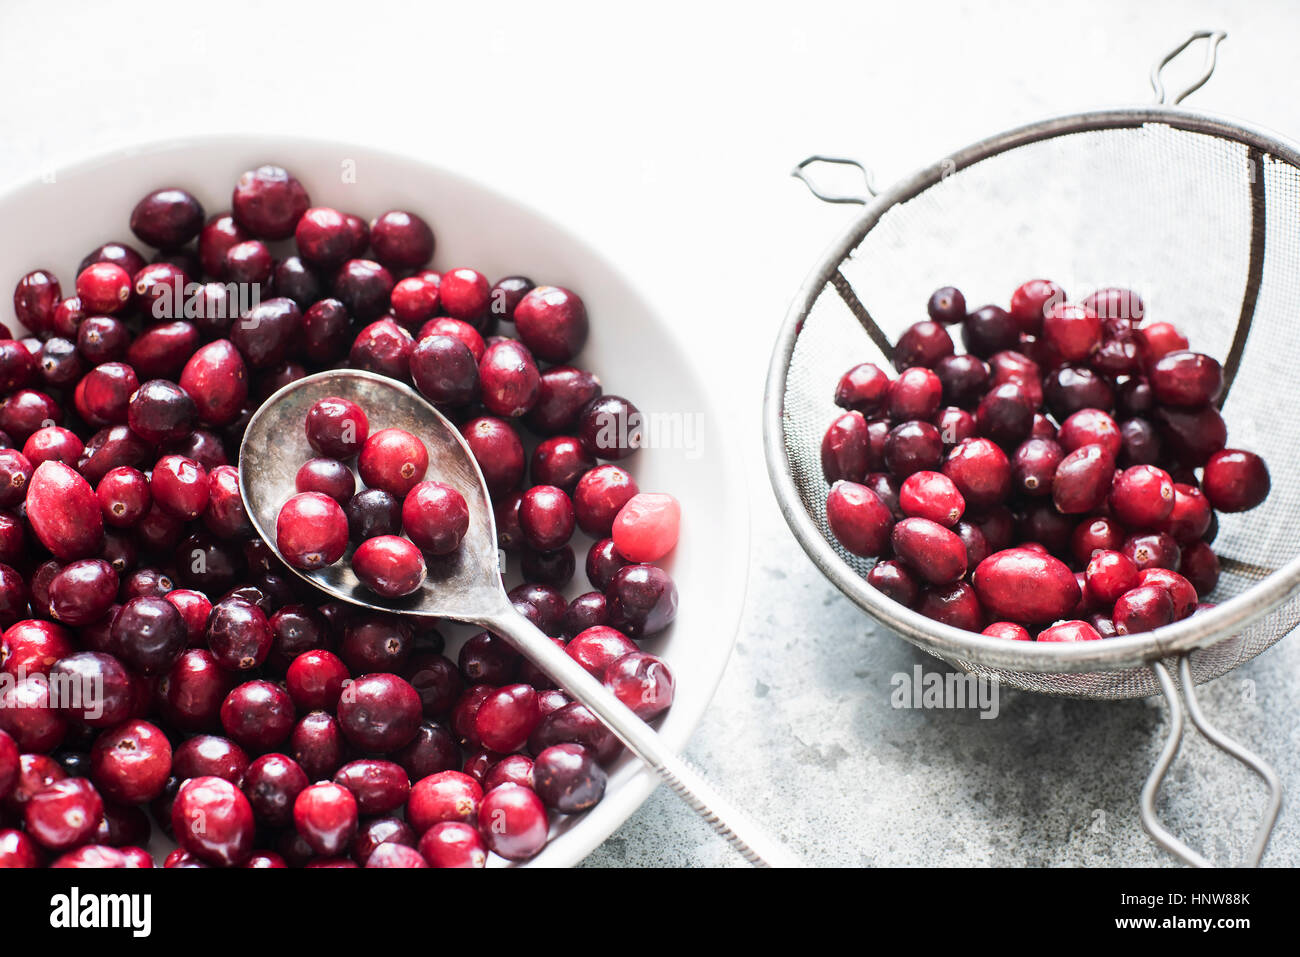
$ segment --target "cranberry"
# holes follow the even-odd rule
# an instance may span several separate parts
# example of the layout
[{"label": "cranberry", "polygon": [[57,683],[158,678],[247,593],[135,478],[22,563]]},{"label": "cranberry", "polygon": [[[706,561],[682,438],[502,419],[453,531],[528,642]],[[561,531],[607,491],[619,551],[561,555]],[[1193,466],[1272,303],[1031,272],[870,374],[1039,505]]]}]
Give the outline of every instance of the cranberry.
[{"label": "cranberry", "polygon": [[333,653],[323,649],[308,650],[295,658],[287,670],[286,679],[287,690],[295,705],[302,711],[334,709],[350,674],[343,662]]},{"label": "cranberry", "polygon": [[935,584],[945,584],[955,581],[966,573],[966,548],[960,538],[949,529],[926,518],[906,518],[894,526],[890,537],[895,553],[926,580]]},{"label": "cranberry", "polygon": [[343,766],[334,774],[333,783],[348,789],[354,796],[360,813],[364,815],[376,815],[387,814],[403,806],[407,801],[410,791],[410,783],[405,772],[401,766],[391,761],[376,759],[365,759],[352,762]]},{"label": "cranberry", "polygon": [[[37,845],[28,834],[12,829],[0,829],[0,868],[36,868],[40,866],[41,855]],[[479,865],[458,865],[461,866],[483,866]]]},{"label": "cranberry", "polygon": [[1093,552],[1087,566],[1087,596],[1097,604],[1109,607],[1124,593],[1138,585],[1139,572],[1137,566],[1125,554],[1114,550],[1100,549]]},{"label": "cranberry", "polygon": [[957,582],[949,585],[927,587],[922,593],[915,609],[921,614],[949,626],[977,632],[983,627],[984,617],[974,590],[966,582]]},{"label": "cranberry", "polygon": [[283,754],[267,754],[255,760],[245,772],[241,788],[247,798],[256,818],[261,823],[275,828],[292,825],[294,804],[299,794],[309,786],[307,775],[297,763]]},{"label": "cranberry", "polygon": [[418,390],[432,402],[443,407],[465,406],[478,398],[480,389],[479,363],[470,348],[462,341],[449,335],[432,335],[420,339],[411,352],[409,367],[411,376]]},{"label": "cranberry", "polygon": [[[540,391],[540,375],[530,352],[523,344],[507,339],[498,339],[489,344],[479,364],[478,371],[483,403],[490,413],[506,418],[521,416],[528,412],[537,401]],[[591,454],[598,454],[595,450],[588,449]]]},{"label": "cranberry", "polygon": [[190,357],[180,375],[179,385],[194,400],[199,420],[208,425],[221,426],[235,421],[248,395],[248,374],[244,361],[239,352],[229,340],[219,339],[200,348]]},{"label": "cranberry", "polygon": [[540,485],[534,487],[524,494],[520,507],[519,518],[522,531],[528,544],[538,550],[547,551],[559,548],[569,541],[575,527],[575,513],[573,504],[563,490],[554,486]]},{"label": "cranberry", "polygon": [[150,801],[161,794],[172,769],[172,748],[167,738],[159,728],[145,721],[132,720],[103,733],[97,738],[91,754],[91,777],[99,791],[110,800],[126,804],[138,804]]},{"label": "cranberry", "polygon": [[131,335],[126,326],[116,318],[104,316],[94,316],[86,319],[78,328],[76,334],[76,350],[91,365],[98,365],[118,361],[125,357],[130,341]]},{"label": "cranberry", "polygon": [[316,780],[329,777],[342,764],[345,744],[339,725],[334,717],[324,712],[316,711],[307,714],[299,721],[291,734],[289,745],[290,756],[302,767],[309,779]]},{"label": "cranberry", "polygon": [[598,466],[596,460],[585,451],[577,439],[569,436],[554,436],[539,443],[532,456],[530,468],[534,484],[558,486],[570,495],[583,474]]},{"label": "cranberry", "polygon": [[437,555],[448,555],[456,550],[469,528],[469,510],[464,498],[455,488],[439,482],[421,482],[412,488],[404,500],[401,513],[402,523],[412,542],[425,552]]},{"label": "cranberry", "polygon": [[493,497],[512,491],[519,485],[524,473],[525,453],[519,437],[507,422],[493,417],[481,417],[471,421],[463,427],[462,433],[483,475],[489,491]]},{"label": "cranberry", "polygon": [[511,754],[493,764],[483,779],[482,786],[486,792],[507,782],[530,788],[534,786],[533,772],[535,762],[524,754]]},{"label": "cranberry", "polygon": [[1135,465],[1117,474],[1114,479],[1109,496],[1110,507],[1116,518],[1128,526],[1139,528],[1154,528],[1160,526],[1171,514],[1175,499],[1174,484],[1166,471],[1151,465]]},{"label": "cranberry", "polygon": [[1165,589],[1169,594],[1173,603],[1173,612],[1174,620],[1181,620],[1189,616],[1195,611],[1198,601],[1198,594],[1193,584],[1185,577],[1177,572],[1162,568],[1149,568],[1141,571],[1136,582],[1137,587],[1151,585]]},{"label": "cranberry", "polygon": [[887,403],[889,415],[896,421],[905,421],[911,419],[928,419],[937,412],[942,398],[942,384],[937,375],[927,368],[914,367],[906,369],[890,385]]},{"label": "cranberry", "polygon": [[401,429],[389,428],[375,433],[365,440],[358,459],[358,469],[362,479],[368,486],[382,489],[402,498],[423,479],[428,467],[428,454],[423,442],[415,436]]},{"label": "cranberry", "polygon": [[606,394],[591,400],[580,412],[577,424],[577,437],[589,454],[605,460],[616,461],[624,459],[641,447],[643,440],[643,426],[641,413],[631,402],[619,396]]},{"label": "cranberry", "polygon": [[219,664],[229,671],[243,671],[258,667],[269,653],[273,638],[269,622],[261,608],[241,598],[234,597],[221,600],[213,607],[207,626],[207,640],[209,648]]},{"label": "cranberry", "polygon": [[1211,455],[1205,465],[1201,484],[1206,497],[1214,508],[1226,512],[1238,512],[1252,509],[1265,500],[1271,488],[1271,480],[1267,467],[1262,458],[1251,452],[1232,449],[1226,449]]},{"label": "cranberry", "polygon": [[848,410],[859,412],[865,416],[871,416],[884,409],[891,387],[891,382],[887,374],[877,366],[871,363],[862,363],[852,368],[841,377],[837,386],[834,398],[837,405]]},{"label": "cranberry", "polygon": [[[990,371],[987,363],[972,354],[961,354],[940,359],[934,366],[934,371],[941,382],[944,402],[962,408],[973,408],[987,389],[990,379]],[[863,414],[870,414],[877,409],[871,409]]]},{"label": "cranberry", "polygon": [[398,323],[409,330],[421,329],[421,333],[416,336],[417,341],[425,338],[422,324],[430,322],[437,312],[440,303],[439,292],[439,284],[416,275],[399,280],[390,294],[391,311]]},{"label": "cranberry", "polygon": [[1122,319],[1136,324],[1141,322],[1145,314],[1144,304],[1140,296],[1127,289],[1110,287],[1096,290],[1082,300],[1081,306],[1092,311],[1102,319]]},{"label": "cranberry", "polygon": [[586,559],[585,568],[588,579],[592,586],[602,592],[609,586],[618,570],[630,563],[618,551],[611,537],[593,542]]},{"label": "cranberry", "polygon": [[1124,635],[1150,631],[1168,624],[1175,620],[1173,599],[1168,588],[1151,584],[1137,586],[1121,595],[1115,604],[1113,619],[1117,634]]},{"label": "cranberry", "polygon": [[609,536],[612,530],[614,519],[621,510],[639,491],[635,480],[622,467],[611,465],[602,465],[584,474],[575,487],[572,503],[577,524],[585,532],[594,537]]},{"label": "cranberry", "polygon": [[1087,408],[1106,410],[1114,405],[1114,394],[1110,385],[1097,373],[1088,367],[1067,365],[1061,366],[1044,379],[1044,395],[1050,411],[1060,422],[1076,411]]},{"label": "cranberry", "polygon": [[35,467],[46,461],[53,461],[74,465],[78,462],[84,448],[81,442],[72,431],[55,426],[48,426],[34,432],[23,445],[22,453]]},{"label": "cranberry", "polygon": [[366,540],[358,546],[352,557],[352,569],[364,585],[383,598],[399,598],[413,593],[423,584],[426,574],[426,565],[418,548],[408,540],[394,535],[384,535]]},{"label": "cranberry", "polygon": [[[392,274],[378,262],[366,259],[354,258],[344,263],[335,274],[333,281],[333,295],[347,307],[348,312],[362,322],[369,322],[382,315],[388,307],[392,291],[395,284]],[[390,323],[393,327],[400,330],[396,323]]]},{"label": "cranberry", "polygon": [[1166,354],[1153,363],[1150,370],[1149,379],[1156,400],[1166,405],[1194,408],[1213,402],[1220,394],[1223,384],[1222,368],[1216,360],[1203,354],[1186,351],[1174,351]]},{"label": "cranberry", "polygon": [[466,774],[449,770],[430,775],[418,781],[413,785],[407,807],[407,820],[418,834],[422,835],[436,825],[445,822],[472,823],[477,819],[484,793],[478,782]]},{"label": "cranberry", "polygon": [[1011,472],[1012,486],[1016,491],[1031,497],[1041,497],[1051,494],[1053,478],[1064,454],[1059,444],[1052,439],[1030,438],[1018,446],[1011,460]]},{"label": "cranberry", "polygon": [[295,477],[295,486],[298,492],[316,492],[327,496],[341,505],[348,503],[353,497],[356,490],[355,479],[350,469],[339,460],[321,457],[308,460],[298,471]]},{"label": "cranberry", "polygon": [[1156,362],[1167,354],[1187,350],[1189,343],[1187,338],[1181,334],[1175,326],[1166,322],[1151,323],[1138,331],[1146,345],[1149,362]]},{"label": "cranberry", "polygon": [[374,852],[381,846],[387,844],[395,844],[410,847],[416,843],[417,837],[413,829],[402,818],[386,816],[360,822],[357,836],[353,841],[352,856],[363,867]]},{"label": "cranberry", "polygon": [[306,415],[306,433],[309,444],[319,455],[339,459],[347,459],[359,453],[369,436],[369,425],[367,416],[359,406],[347,399],[336,397],[326,397],[315,402]]},{"label": "cranberry", "polygon": [[253,680],[237,686],[229,693],[220,710],[221,723],[228,736],[242,746],[254,751],[267,751],[279,745],[289,737],[295,723],[294,702],[281,686],[265,680]]},{"label": "cranberry", "polygon": [[304,353],[308,359],[320,363],[330,363],[342,358],[347,352],[353,340],[350,317],[342,303],[333,298],[317,301],[306,308],[301,323]]},{"label": "cranberry", "polygon": [[[0,639],[0,672],[15,678],[38,674],[47,676],[53,666],[58,660],[74,653],[76,648],[69,630],[52,622],[36,620],[24,620],[10,626]],[[33,575],[33,589],[39,584]],[[56,574],[59,569],[55,563]]]},{"label": "cranberry", "polygon": [[366,751],[379,752],[393,751],[408,743],[415,735],[420,723],[422,708],[420,696],[408,682],[392,674],[371,674],[355,679],[345,690],[338,705],[338,719],[343,732],[352,743]]},{"label": "cranberry", "polygon": [[405,746],[392,754],[393,759],[402,765],[412,780],[417,780],[432,774],[461,766],[459,749],[450,731],[443,724],[424,720],[413,739]]},{"label": "cranberry", "polygon": [[1034,639],[1023,626],[1012,622],[993,622],[987,626],[980,632],[984,635],[1008,640],[1023,641],[1030,641]]},{"label": "cranberry", "polygon": [[948,455],[942,466],[942,472],[952,482],[967,504],[977,507],[987,507],[1001,503],[1010,493],[1012,474],[1011,464],[1006,455],[994,442],[983,437],[961,441]]},{"label": "cranberry", "polygon": [[472,323],[478,328],[482,328],[489,313],[490,299],[490,285],[485,276],[471,268],[460,267],[449,270],[441,275],[440,293],[444,311],[452,317]]},{"label": "cranberry", "polygon": [[1038,634],[1037,638],[1038,642],[1072,642],[1094,640],[1100,640],[1102,636],[1092,625],[1087,622],[1079,620],[1070,620],[1056,623]]},{"label": "cranberry", "polygon": [[86,842],[95,834],[103,817],[103,800],[86,778],[66,778],[52,783],[32,795],[24,806],[24,818],[27,834],[48,850],[64,851]]},{"label": "cranberry", "polygon": [[272,655],[275,659],[278,667],[285,668],[300,654],[309,651],[332,647],[335,637],[326,613],[332,606],[328,604],[317,610],[301,604],[292,604],[280,608],[268,619],[273,635]]},{"label": "cranberry", "polygon": [[140,240],[155,248],[172,249],[181,247],[200,234],[204,221],[204,209],[193,195],[182,189],[168,188],[152,192],[139,201],[131,213],[130,228]]},{"label": "cranberry", "polygon": [[1144,418],[1130,418],[1121,422],[1119,428],[1120,432],[1121,446],[1118,458],[1119,462],[1127,466],[1142,464],[1155,464],[1162,459],[1162,444],[1158,433],[1153,425]]},{"label": "cranberry", "polygon": [[210,488],[207,473],[197,462],[178,455],[165,455],[154,465],[150,486],[152,501],[169,514],[186,521],[193,521],[207,509]]},{"label": "cranberry", "polygon": [[1016,289],[1012,296],[1009,310],[1022,332],[1033,334],[1037,334],[1042,327],[1047,314],[1065,301],[1065,293],[1061,286],[1049,280],[1035,279],[1025,283]]},{"label": "cranberry", "polygon": [[1100,346],[1102,331],[1102,323],[1100,318],[1086,307],[1059,302],[1045,313],[1042,325],[1042,339],[1054,355],[1064,362],[1075,362],[1086,358]]},{"label": "cranberry", "polygon": [[395,672],[402,670],[411,656],[414,639],[412,629],[404,620],[388,615],[367,615],[349,621],[345,626],[343,638],[339,649],[341,657],[354,674],[378,671]]},{"label": "cranberry", "polygon": [[37,538],[59,559],[65,561],[91,557],[98,553],[103,544],[103,524],[98,499],[88,482],[65,464],[49,461],[40,464],[35,470],[29,484],[26,502],[26,515]]},{"label": "cranberry", "polygon": [[[50,682],[63,689],[64,693],[60,700],[62,713],[92,727],[103,728],[118,724],[130,717],[135,705],[136,688],[131,677],[118,659],[106,653],[86,651],[73,654],[59,660],[50,671]],[[39,748],[28,748],[25,750],[46,750]]]},{"label": "cranberry", "polygon": [[95,488],[104,522],[119,528],[130,528],[148,513],[152,502],[150,483],[140,470],[127,466],[121,466],[108,471]]},{"label": "cranberry", "polygon": [[314,207],[306,209],[296,224],[294,234],[295,242],[301,259],[313,268],[323,270],[335,269],[352,256],[353,238],[346,216],[337,210],[327,207]]},{"label": "cranberry", "polygon": [[1121,446],[1121,434],[1113,418],[1103,411],[1096,409],[1083,409],[1067,417],[1060,427],[1056,440],[1067,454],[1084,445],[1091,444],[1099,444],[1113,457],[1118,456]]},{"label": "cranberry", "polygon": [[1176,571],[1179,567],[1180,554],[1178,546],[1172,537],[1163,532],[1130,535],[1125,541],[1121,549],[1142,571],[1151,568],[1165,568]]},{"label": "cranberry", "polygon": [[961,336],[968,353],[984,358],[1002,350],[1014,348],[1017,343],[1020,329],[1017,322],[1009,313],[997,306],[987,305],[967,315],[963,322]]},{"label": "cranberry", "polygon": [[13,295],[14,312],[18,322],[33,333],[38,335],[48,330],[52,324],[54,311],[61,298],[61,287],[56,277],[48,271],[38,269],[25,275],[19,280]]},{"label": "cranberry", "polygon": [[365,865],[368,868],[426,868],[430,866],[416,849],[400,844],[391,842],[381,844],[369,855]]},{"label": "cranberry", "polygon": [[1205,597],[1212,593],[1217,584],[1220,573],[1219,562],[1212,548],[1205,541],[1193,541],[1184,545],[1181,550],[1180,565],[1180,572],[1194,588],[1198,596]]},{"label": "cranberry", "polygon": [[920,594],[920,585],[914,573],[903,563],[892,560],[877,562],[867,574],[867,583],[887,597],[909,608],[914,606]]},{"label": "cranberry", "polygon": [[668,573],[654,565],[632,564],[618,570],[606,592],[607,609],[610,625],[636,639],[656,633],[667,627],[677,615],[677,589]]},{"label": "cranberry", "polygon": [[895,367],[901,371],[916,367],[932,368],[942,359],[953,355],[954,349],[952,339],[943,325],[933,321],[922,321],[913,324],[904,332],[895,345],[893,359]]},{"label": "cranberry", "polygon": [[584,304],[576,294],[566,289],[552,286],[538,286],[524,295],[515,308],[511,317],[516,324],[520,338],[533,354],[550,363],[566,363],[582,350],[588,335],[588,321]]},{"label": "cranberry", "polygon": [[252,235],[264,239],[284,239],[292,236],[298,221],[311,205],[306,191],[298,180],[282,168],[271,165],[264,165],[241,174],[232,194],[232,215],[237,225]]},{"label": "cranberry", "polygon": [[549,747],[540,752],[533,767],[532,777],[536,792],[546,805],[565,814],[579,813],[597,805],[603,796],[606,786],[606,774],[590,753],[580,745],[568,743]]},{"label": "cranberry", "polygon": [[981,605],[994,618],[1033,622],[1049,621],[1060,618],[1071,612],[1080,601],[1080,591],[1074,575],[1065,564],[1048,555],[1040,554],[1025,548],[1013,548],[997,552],[985,559],[975,570],[972,581]]},{"label": "cranberry", "polygon": [[254,370],[270,369],[285,360],[290,346],[301,333],[302,315],[299,306],[286,296],[261,301],[229,329],[229,339],[242,356],[246,364]]},{"label": "cranberry", "polygon": [[1027,395],[1023,382],[1008,381],[994,386],[980,402],[976,412],[977,429],[981,435],[1006,448],[1013,448],[1026,438],[1032,429],[1034,418],[1034,405]]},{"label": "cranberry", "polygon": [[381,489],[364,489],[353,496],[345,507],[351,540],[359,541],[383,535],[393,535],[400,531],[402,522],[402,503],[398,498]]},{"label": "cranberry", "polygon": [[192,778],[181,785],[172,808],[172,826],[181,849],[209,864],[228,867],[240,865],[251,855],[254,836],[254,815],[248,800],[233,783],[223,778],[209,775]]},{"label": "cranberry", "polygon": [[159,685],[160,705],[168,723],[187,731],[212,730],[217,726],[221,704],[230,688],[230,679],[207,650],[194,648],[184,652]]},{"label": "cranberry", "polygon": [[[975,437],[977,433],[976,419],[964,409],[950,406],[941,409],[931,418],[931,422],[939,431],[946,450],[950,449],[966,439]],[[868,436],[870,432],[869,426],[867,430]]]},{"label": "cranberry", "polygon": [[1075,514],[1088,512],[1098,507],[1105,501],[1110,489],[1114,472],[1114,460],[1100,444],[1089,444],[1079,448],[1065,457],[1057,468],[1052,487],[1053,501],[1062,514]]},{"label": "cranberry", "polygon": [[86,559],[73,562],[63,568],[51,581],[49,587],[50,616],[66,624],[77,628],[100,619],[114,602],[118,589],[118,575],[111,565],[101,559]]},{"label": "cranberry", "polygon": [[327,857],[340,855],[350,847],[356,835],[358,826],[358,803],[350,790],[336,783],[322,782],[308,787],[299,793],[293,804],[293,818],[297,830],[316,853]]},{"label": "cranberry", "polygon": [[118,312],[125,306],[131,295],[133,278],[120,266],[112,263],[96,263],[88,266],[79,273],[76,280],[77,296],[86,312],[111,315]]},{"label": "cranberry", "polygon": [[156,443],[183,437],[190,431],[195,421],[197,413],[194,401],[179,385],[162,379],[156,379],[144,383],[130,398],[127,413],[127,422],[132,432],[147,442]]},{"label": "cranberry", "polygon": [[458,658],[458,666],[467,680],[475,683],[504,684],[513,673],[519,658],[518,653],[503,639],[488,632],[480,632],[469,639],[462,645]]},{"label": "cranberry", "polygon": [[520,861],[535,856],[545,845],[549,830],[549,825],[543,803],[533,791],[515,784],[504,784],[484,796],[480,810],[480,830],[487,845],[492,851],[509,860]]},{"label": "cranberry", "polygon": [[19,451],[12,449],[1,449],[0,454],[0,508],[10,508],[23,502],[27,493],[27,487],[34,470],[33,464]]},{"label": "cranberry", "polygon": [[1217,410],[1212,406],[1191,410],[1160,406],[1155,409],[1153,417],[1164,446],[1180,464],[1191,467],[1204,466],[1211,457],[1225,447],[1227,435],[1226,425]]},{"label": "cranberry", "polygon": [[287,562],[297,568],[311,570],[332,564],[342,557],[348,543],[348,528],[346,516],[337,501],[319,492],[303,492],[293,496],[281,508],[277,519],[276,532],[277,549]]},{"label": "cranberry", "polygon": [[883,452],[884,463],[892,473],[901,478],[918,471],[935,469],[941,462],[944,450],[942,437],[937,428],[925,421],[908,421],[896,426],[890,430],[884,443]]}]

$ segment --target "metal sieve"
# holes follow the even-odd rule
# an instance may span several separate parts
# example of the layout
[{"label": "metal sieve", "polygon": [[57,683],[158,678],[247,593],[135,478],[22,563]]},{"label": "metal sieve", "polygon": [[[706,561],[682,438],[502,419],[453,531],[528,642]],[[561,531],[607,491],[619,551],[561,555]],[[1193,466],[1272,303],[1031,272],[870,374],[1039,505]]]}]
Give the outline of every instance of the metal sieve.
[{"label": "metal sieve", "polygon": [[[1265,762],[1209,725],[1196,703],[1195,688],[1259,654],[1300,624],[1300,470],[1284,468],[1300,446],[1300,416],[1288,414],[1300,356],[1294,318],[1300,315],[1300,146],[1258,127],[1173,106],[1209,79],[1223,32],[1195,33],[1158,62],[1151,73],[1155,105],[1059,116],[1000,134],[953,153],[878,193],[857,161],[816,156],[802,162],[794,172],[824,201],[862,204],[866,209],[813,269],[786,315],[769,370],[764,407],[765,458],[780,507],[802,547],[826,576],[862,609],[918,646],[958,668],[1017,688],[1062,696],[1115,699],[1163,693],[1170,709],[1170,735],[1140,797],[1142,822],[1155,841],[1190,865],[1209,862],[1163,827],[1155,812],[1155,795],[1180,746],[1186,714],[1207,739],[1265,779],[1270,799],[1247,859],[1258,864],[1281,806],[1281,781]],[[819,450],[822,434],[839,410],[831,400],[838,377],[852,364],[870,360],[888,369],[894,340],[924,313],[924,299],[937,286],[961,287],[971,306],[1002,300],[1031,274],[1049,276],[1077,295],[1116,284],[1140,291],[1150,318],[1174,321],[1200,350],[1221,358],[1226,373],[1222,407],[1232,446],[1255,450],[1273,465],[1273,490],[1264,504],[1250,512],[1223,516],[1215,546],[1223,568],[1213,609],[1147,634],[1063,646],[995,640],[933,621],[883,596],[863,579],[873,562],[847,553],[828,530]],[[1196,41],[1206,41],[1205,65],[1195,82],[1169,100],[1161,77],[1164,67]],[[849,164],[864,173],[867,195],[832,195],[819,188],[809,173],[827,163]]]}]

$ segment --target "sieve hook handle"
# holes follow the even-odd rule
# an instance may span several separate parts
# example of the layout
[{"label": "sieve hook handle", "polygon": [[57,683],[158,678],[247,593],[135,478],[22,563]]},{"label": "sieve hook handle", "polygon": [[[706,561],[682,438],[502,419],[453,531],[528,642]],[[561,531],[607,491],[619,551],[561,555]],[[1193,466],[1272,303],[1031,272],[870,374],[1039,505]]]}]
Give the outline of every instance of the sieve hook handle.
[{"label": "sieve hook handle", "polygon": [[[865,205],[877,195],[872,174],[867,167],[855,159],[820,155],[812,155],[803,160],[792,170],[791,175],[803,182],[815,197],[827,203]],[[808,173],[808,168],[819,164],[824,164],[855,167],[861,174],[866,195],[848,193],[842,194],[829,193],[822,190]]]},{"label": "sieve hook handle", "polygon": [[[1168,53],[1154,65],[1151,71],[1150,80],[1157,104],[1177,105],[1207,82],[1216,68],[1218,44],[1227,36],[1226,32],[1219,30],[1214,31],[1202,30],[1193,33],[1178,46]],[[1199,77],[1170,100],[1162,79],[1163,70],[1167,66],[1190,46],[1200,40],[1207,40],[1208,44],[1203,69]]]},{"label": "sieve hook handle", "polygon": [[1250,769],[1266,783],[1269,791],[1267,804],[1245,862],[1247,866],[1258,866],[1267,846],[1280,811],[1283,790],[1279,776],[1267,762],[1211,725],[1200,710],[1188,654],[1178,657],[1177,665],[1182,698],[1164,661],[1151,664],[1170,710],[1170,732],[1163,749],[1141,792],[1140,811],[1142,824],[1151,837],[1163,848],[1192,867],[1211,867],[1212,863],[1165,828],[1157,815],[1156,802],[1161,785],[1180,748],[1185,725],[1184,710],[1204,737],[1216,747]]}]

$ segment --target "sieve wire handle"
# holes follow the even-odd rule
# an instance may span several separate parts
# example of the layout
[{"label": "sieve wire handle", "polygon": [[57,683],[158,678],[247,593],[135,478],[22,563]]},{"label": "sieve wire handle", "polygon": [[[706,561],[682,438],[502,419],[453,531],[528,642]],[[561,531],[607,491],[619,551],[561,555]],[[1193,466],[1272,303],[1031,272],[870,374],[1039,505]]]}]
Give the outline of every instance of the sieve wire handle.
[{"label": "sieve wire handle", "polygon": [[[1213,74],[1217,61],[1217,49],[1220,42],[1228,35],[1222,30],[1211,31],[1203,30],[1195,32],[1156,63],[1151,70],[1150,79],[1157,104],[1177,105],[1205,84]],[[1207,40],[1208,44],[1202,72],[1194,81],[1170,100],[1163,83],[1162,74],[1164,69],[1190,46],[1198,40]]]},{"label": "sieve wire handle", "polygon": [[[850,158],[813,155],[804,159],[792,170],[791,175],[803,182],[813,195],[824,202],[835,204],[851,204],[864,205],[877,195],[872,174],[868,168],[859,161]],[[861,173],[865,195],[849,193],[836,194],[823,191],[808,174],[808,168],[819,164],[823,164],[854,167]]]},{"label": "sieve wire handle", "polygon": [[1179,751],[1185,726],[1184,709],[1200,733],[1220,750],[1249,768],[1265,782],[1269,790],[1268,801],[1245,862],[1247,866],[1258,866],[1267,846],[1280,811],[1283,790],[1279,776],[1267,762],[1211,725],[1200,710],[1188,654],[1176,659],[1182,696],[1164,662],[1156,661],[1151,666],[1159,681],[1170,710],[1170,732],[1163,749],[1141,792],[1140,811],[1143,827],[1160,846],[1193,867],[1211,867],[1212,863],[1169,831],[1160,821],[1155,806],[1159,791],[1168,770]]}]

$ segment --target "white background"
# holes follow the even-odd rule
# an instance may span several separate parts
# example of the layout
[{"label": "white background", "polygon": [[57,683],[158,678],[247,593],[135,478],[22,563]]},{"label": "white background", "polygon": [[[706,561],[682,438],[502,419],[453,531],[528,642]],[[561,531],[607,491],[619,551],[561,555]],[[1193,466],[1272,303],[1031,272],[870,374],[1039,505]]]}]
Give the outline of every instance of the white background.
[{"label": "white background", "polygon": [[[84,155],[131,142],[209,131],[297,133],[354,140],[415,155],[514,194],[601,247],[689,337],[710,366],[751,465],[756,534],[750,604],[737,657],[693,750],[696,758],[814,861],[844,863],[1159,862],[1137,827],[1133,799],[1164,725],[1147,705],[1079,705],[1014,697],[1023,725],[887,712],[883,676],[920,660],[899,641],[874,629],[813,572],[778,518],[760,461],[759,404],[770,344],[794,289],[853,212],[820,204],[787,174],[810,152],[857,155],[886,183],[975,139],[1048,114],[1148,101],[1147,72],[1153,59],[1198,27],[1226,29],[1218,74],[1191,102],[1300,137],[1300,8],[1294,3],[734,3],[405,3],[385,2],[0,2],[0,181],[24,178]],[[1224,724],[1282,763],[1295,751],[1297,654],[1285,646],[1213,687]],[[661,792],[593,858],[599,863],[725,863],[729,856]],[[1200,792],[1169,810],[1215,854],[1241,833],[1214,818],[1235,815],[1241,781],[1195,748],[1176,782]],[[1286,816],[1272,860],[1297,862],[1297,827]],[[1243,681],[1255,681],[1267,711],[1240,702]]]}]

